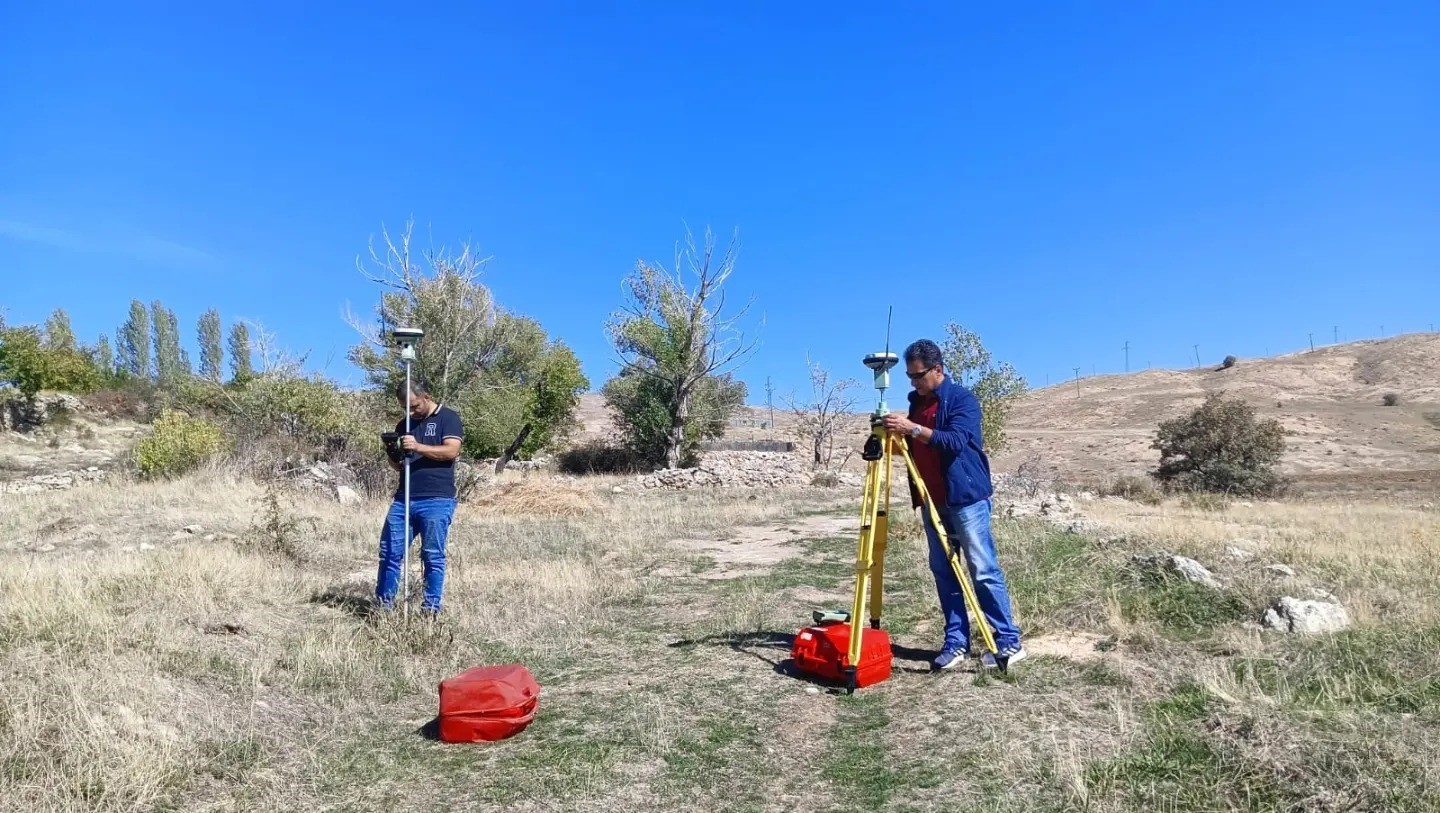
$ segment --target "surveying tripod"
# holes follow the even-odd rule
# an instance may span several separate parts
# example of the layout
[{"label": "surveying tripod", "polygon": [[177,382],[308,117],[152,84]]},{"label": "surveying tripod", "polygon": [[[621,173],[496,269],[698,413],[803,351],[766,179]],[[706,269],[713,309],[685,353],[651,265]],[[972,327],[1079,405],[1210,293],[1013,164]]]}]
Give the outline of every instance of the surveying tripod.
[{"label": "surveying tripod", "polygon": [[861,508],[861,522],[855,566],[856,582],[850,617],[851,625],[846,673],[849,690],[854,691],[863,633],[859,621],[868,604],[870,626],[879,630],[883,598],[883,566],[888,537],[888,520],[894,455],[897,449],[905,462],[908,474],[935,529],[947,560],[957,576],[968,609],[974,618],[986,648],[992,655],[1001,671],[1006,671],[1007,661],[999,657],[993,633],[979,605],[963,554],[951,544],[947,532],[904,439],[886,431],[882,423],[886,410],[883,393],[888,386],[888,371],[899,359],[888,351],[867,355],[863,363],[875,372],[876,385],[883,397],[871,419],[871,430],[861,454],[866,466]]}]

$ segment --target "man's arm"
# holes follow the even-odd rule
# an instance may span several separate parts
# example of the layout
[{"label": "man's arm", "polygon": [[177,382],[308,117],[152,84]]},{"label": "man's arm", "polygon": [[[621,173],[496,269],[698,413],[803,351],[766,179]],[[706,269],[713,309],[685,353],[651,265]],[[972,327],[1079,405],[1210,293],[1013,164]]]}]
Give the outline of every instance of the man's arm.
[{"label": "man's arm", "polygon": [[[980,423],[980,408],[978,400],[972,397],[962,398],[951,421],[945,421],[945,416],[937,416],[937,422],[945,422],[947,426],[933,430],[920,425],[919,434],[914,436],[917,440],[956,455],[977,437],[968,427],[972,425],[979,427]],[[892,413],[884,418],[884,426],[889,431],[909,436],[913,428],[919,425],[898,413]]]},{"label": "man's arm", "polygon": [[438,445],[419,444],[411,434],[402,438],[402,447],[408,452],[413,452],[429,459],[445,462],[457,459],[461,450],[461,438],[447,437]]},{"label": "man's arm", "polygon": [[977,431],[981,423],[981,408],[977,399],[971,396],[962,398],[954,410],[952,419],[946,422],[944,428],[939,428],[942,418],[937,421],[937,430],[922,430],[922,439],[936,448],[956,455],[972,443],[979,445],[978,432],[971,429],[972,425]]}]

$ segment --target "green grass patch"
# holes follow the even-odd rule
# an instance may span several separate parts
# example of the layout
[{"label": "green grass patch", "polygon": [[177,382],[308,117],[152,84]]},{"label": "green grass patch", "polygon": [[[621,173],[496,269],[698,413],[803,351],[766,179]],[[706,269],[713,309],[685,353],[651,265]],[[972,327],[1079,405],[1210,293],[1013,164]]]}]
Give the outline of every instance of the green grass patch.
[{"label": "green grass patch", "polygon": [[886,808],[896,790],[904,788],[909,790],[939,787],[944,776],[939,768],[915,762],[889,753],[883,740],[884,733],[890,722],[883,694],[861,694],[839,698],[840,714],[827,739],[830,744],[829,754],[819,774],[832,782],[842,802],[834,811],[875,810]]},{"label": "green grass patch", "polygon": [[1125,617],[1131,621],[1152,621],[1160,625],[1169,636],[1182,640],[1193,640],[1220,626],[1239,622],[1246,617],[1248,609],[1243,600],[1236,595],[1179,579],[1166,577],[1155,580],[1146,580],[1120,591],[1120,606]]},{"label": "green grass patch", "polygon": [[1198,721],[1208,713],[1212,702],[1202,687],[1188,682],[1176,688],[1171,695],[1150,705],[1143,714],[1145,733],[1140,742],[1116,758],[1089,765],[1085,777],[1093,798],[1120,795],[1129,803],[1126,809],[1180,811],[1287,811],[1296,800],[1282,779],[1257,760],[1246,759],[1232,744],[1209,735]]},{"label": "green grass patch", "polygon": [[1253,682],[1268,695],[1283,698],[1293,707],[1318,710],[1366,708],[1383,712],[1440,715],[1440,627],[1399,629],[1352,629],[1332,635],[1285,642],[1278,652],[1267,658],[1248,658],[1237,661],[1232,668],[1239,679]]},{"label": "green grass patch", "polygon": [[1000,558],[1016,614],[1030,636],[1051,629],[1080,628],[1098,625],[1104,618],[1104,596],[1121,578],[1114,566],[1095,553],[1091,542],[1081,535],[1058,530],[1046,524],[1035,522],[1009,522],[998,525],[995,531]]}]

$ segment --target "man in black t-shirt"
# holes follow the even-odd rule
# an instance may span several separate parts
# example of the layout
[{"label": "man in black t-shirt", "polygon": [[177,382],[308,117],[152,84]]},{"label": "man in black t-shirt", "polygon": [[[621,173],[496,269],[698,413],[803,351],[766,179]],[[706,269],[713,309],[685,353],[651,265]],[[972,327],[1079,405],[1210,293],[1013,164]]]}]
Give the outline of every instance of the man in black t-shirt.
[{"label": "man in black t-shirt", "polygon": [[[408,393],[404,383],[399,384],[397,395],[399,403],[410,412],[411,432],[405,436],[405,420],[398,421],[395,432],[402,433],[401,446],[410,461],[410,520],[412,536],[420,536],[424,578],[423,612],[436,613],[440,610],[444,582],[446,539],[455,509],[454,461],[459,457],[463,435],[462,421],[455,411],[434,401],[424,381],[412,381]],[[383,527],[380,542],[376,597],[381,606],[391,608],[399,586],[405,545],[404,516],[404,484],[402,476]],[[403,458],[390,460],[396,471],[403,471]]]}]

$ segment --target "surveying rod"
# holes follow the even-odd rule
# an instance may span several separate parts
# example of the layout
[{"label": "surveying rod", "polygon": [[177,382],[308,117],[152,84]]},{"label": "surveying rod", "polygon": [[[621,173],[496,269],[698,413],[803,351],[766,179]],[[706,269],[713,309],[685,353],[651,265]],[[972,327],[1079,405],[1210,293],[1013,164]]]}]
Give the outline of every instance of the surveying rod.
[{"label": "surveying rod", "polygon": [[[400,346],[400,355],[405,373],[405,436],[411,435],[411,403],[413,395],[411,388],[411,361],[416,357],[414,345],[423,335],[423,329],[398,327],[392,331],[392,336]],[[410,493],[412,452],[407,451],[404,458],[403,469],[404,541],[401,576],[403,613],[408,616],[409,600],[408,592],[409,578],[408,557],[412,539],[410,517],[411,497]]]}]

